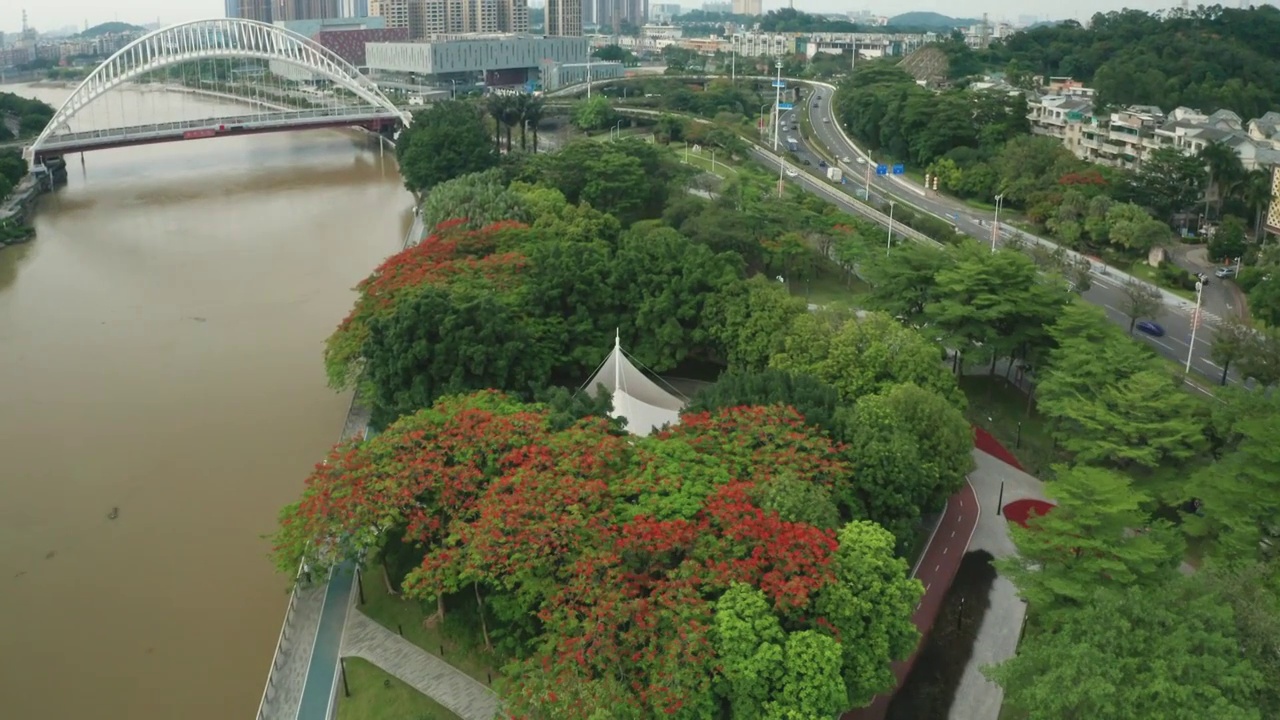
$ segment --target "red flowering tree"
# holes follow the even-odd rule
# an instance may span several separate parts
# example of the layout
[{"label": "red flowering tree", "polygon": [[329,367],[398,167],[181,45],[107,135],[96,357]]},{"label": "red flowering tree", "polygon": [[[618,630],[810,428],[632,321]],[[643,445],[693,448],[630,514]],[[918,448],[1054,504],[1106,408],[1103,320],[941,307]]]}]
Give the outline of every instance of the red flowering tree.
[{"label": "red flowering tree", "polygon": [[[837,483],[846,471],[829,442],[788,408],[731,408],[689,416],[687,424],[641,441],[612,435],[606,422],[589,420],[552,432],[548,411],[491,392],[439,401],[433,408],[404,418],[364,445],[343,445],[311,477],[302,501],[287,512],[280,532],[282,552],[299,544],[345,554],[377,545],[393,527],[424,549],[424,558],[404,582],[405,595],[439,603],[450,594],[474,595],[487,645],[492,621],[502,630],[498,650],[517,659],[504,669],[512,684],[505,703],[514,716],[536,720],[643,720],[657,716],[693,720],[717,716],[725,705],[748,701],[795,709],[808,707],[802,678],[822,678],[818,708],[839,703],[841,694],[861,700],[883,688],[889,662],[908,653],[916,638],[909,614],[919,598],[919,585],[906,577],[905,563],[893,557],[893,537],[872,523],[851,523],[838,532],[785,518],[756,501],[756,484],[780,472],[818,487]],[[750,690],[740,674],[750,658],[738,657],[734,678],[728,678],[714,641],[718,601],[733,587],[748,587],[787,634],[784,665],[763,694]],[[728,645],[736,653],[751,653],[744,641]]]},{"label": "red flowering tree", "polygon": [[399,302],[425,287],[440,286],[464,279],[485,279],[501,290],[514,287],[525,264],[524,256],[517,250],[538,233],[518,223],[503,221],[472,232],[464,229],[465,218],[439,224],[430,236],[390,257],[355,288],[359,295],[352,310],[326,342],[325,363],[330,385],[336,389],[350,388],[359,376],[363,349],[369,335],[369,324],[372,318],[393,315]]}]

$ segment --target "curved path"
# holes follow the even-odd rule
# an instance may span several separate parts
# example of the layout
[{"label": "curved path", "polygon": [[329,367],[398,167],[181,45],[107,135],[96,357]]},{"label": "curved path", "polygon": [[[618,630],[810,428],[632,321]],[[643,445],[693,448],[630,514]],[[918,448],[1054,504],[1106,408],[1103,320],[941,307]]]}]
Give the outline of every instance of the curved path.
[{"label": "curved path", "polygon": [[921,641],[907,660],[894,663],[891,667],[898,682],[893,691],[877,696],[870,706],[846,713],[841,720],[881,720],[885,715],[896,690],[901,687],[910,671],[937,616],[979,522],[981,511],[975,489],[968,479],[964,487],[948,499],[947,506],[913,572],[913,576],[925,585],[925,594],[911,618],[921,633]]}]

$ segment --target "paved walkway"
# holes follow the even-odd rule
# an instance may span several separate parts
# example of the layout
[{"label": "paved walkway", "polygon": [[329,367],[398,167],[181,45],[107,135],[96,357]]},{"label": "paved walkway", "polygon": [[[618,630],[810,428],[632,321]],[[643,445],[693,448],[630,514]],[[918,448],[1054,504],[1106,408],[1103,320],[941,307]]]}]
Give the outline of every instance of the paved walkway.
[{"label": "paved walkway", "polygon": [[[981,672],[981,667],[997,664],[1013,656],[1018,646],[1027,605],[1019,598],[1012,582],[1004,576],[997,576],[990,592],[990,602],[975,640],[972,654],[955,694],[949,715],[950,720],[997,720],[1003,701],[1003,690],[996,684],[987,680]],[[1044,484],[1039,480],[976,449],[973,454],[978,468],[969,476],[982,510],[968,550],[986,550],[997,558],[1013,555],[1016,551],[1008,532],[1008,524],[1002,513],[997,514],[998,508],[1015,500],[1028,498],[1045,499]]]},{"label": "paved walkway", "polygon": [[297,714],[297,720],[328,720],[333,715],[337,684],[338,660],[343,634],[352,601],[354,581],[354,565],[348,562],[334,568],[325,586],[325,594]]},{"label": "paved walkway", "polygon": [[285,624],[269,674],[268,683],[258,716],[259,720],[294,720],[297,716],[300,701],[310,665],[327,584],[317,584],[296,589],[286,613]]},{"label": "paved walkway", "polygon": [[967,484],[949,499],[945,510],[912,574],[925,585],[925,594],[913,613],[912,621],[921,631],[921,641],[907,660],[893,663],[892,667],[897,683],[893,691],[877,696],[871,705],[845,714],[841,720],[881,720],[887,712],[890,702],[907,677],[941,608],[945,597],[957,573],[967,547],[978,523],[981,512],[972,482]]},{"label": "paved walkway", "polygon": [[352,608],[347,621],[341,652],[343,657],[359,657],[369,661],[455,713],[463,720],[493,720],[500,708],[498,697],[492,690],[444,661],[420,648],[367,617],[357,609]]}]

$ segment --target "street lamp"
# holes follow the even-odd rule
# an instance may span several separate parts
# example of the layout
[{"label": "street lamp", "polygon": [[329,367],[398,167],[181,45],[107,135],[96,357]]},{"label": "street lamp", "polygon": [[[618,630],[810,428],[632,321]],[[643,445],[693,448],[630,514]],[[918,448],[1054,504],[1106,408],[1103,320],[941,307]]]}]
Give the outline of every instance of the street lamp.
[{"label": "street lamp", "polygon": [[888,236],[886,246],[886,256],[889,256],[892,241],[894,209],[897,201],[890,200],[890,208],[888,232]]},{"label": "street lamp", "polygon": [[1196,334],[1200,319],[1200,313],[1202,296],[1202,292],[1204,284],[1201,280],[1196,283],[1196,305],[1192,320],[1192,329],[1191,336],[1185,368],[1185,373],[1189,374],[1190,372]]},{"label": "street lamp", "polygon": [[451,79],[451,100],[456,98],[456,79]]},{"label": "street lamp", "polygon": [[773,126],[774,137],[773,142],[773,151],[776,155],[778,151],[779,131],[779,125],[781,121],[780,108],[780,94],[782,85],[781,80],[781,70],[783,67],[783,62],[779,59],[775,65],[777,72],[775,84],[774,121]]},{"label": "street lamp", "polygon": [[995,217],[992,228],[991,247],[992,253],[996,252],[996,245],[999,232],[999,213],[1003,203],[1004,195],[1000,194],[995,197],[996,202]]},{"label": "street lamp", "polygon": [[612,141],[616,139],[614,134],[616,131],[618,137],[620,137],[620,127],[624,119],[620,119],[611,130],[610,136]]}]

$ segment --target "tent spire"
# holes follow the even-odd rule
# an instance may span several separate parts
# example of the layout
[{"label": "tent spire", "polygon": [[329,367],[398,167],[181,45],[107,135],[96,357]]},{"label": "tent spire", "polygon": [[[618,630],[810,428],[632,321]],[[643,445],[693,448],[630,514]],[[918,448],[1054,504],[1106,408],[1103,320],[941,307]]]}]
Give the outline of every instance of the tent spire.
[{"label": "tent spire", "polygon": [[621,389],[621,366],[622,356],[620,342],[620,328],[615,328],[615,341],[614,356],[615,382],[614,389],[615,393]]}]

